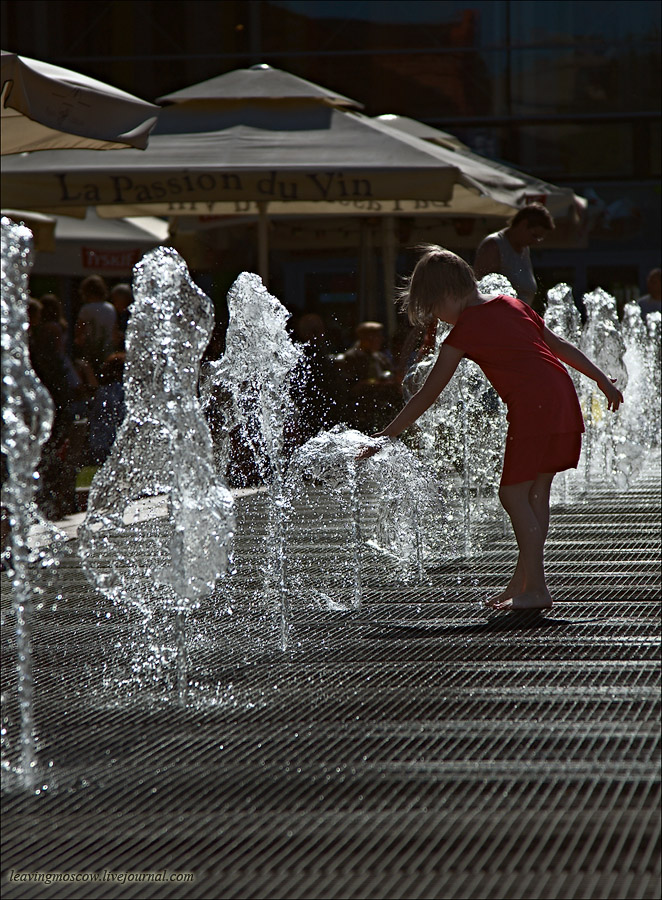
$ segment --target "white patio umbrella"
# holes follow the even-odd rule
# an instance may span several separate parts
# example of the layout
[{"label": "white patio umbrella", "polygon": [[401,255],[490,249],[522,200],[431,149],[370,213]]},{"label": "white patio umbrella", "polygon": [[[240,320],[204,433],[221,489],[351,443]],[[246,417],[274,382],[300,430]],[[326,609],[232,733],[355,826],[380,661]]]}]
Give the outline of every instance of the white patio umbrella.
[{"label": "white patio umbrella", "polygon": [[55,237],[56,217],[32,211],[25,211],[9,209],[1,209],[1,215],[10,219],[15,223],[25,225],[33,232],[34,246],[37,251],[51,252],[55,251]]},{"label": "white patio umbrella", "polygon": [[[231,215],[259,217],[262,259],[266,259],[266,221],[272,216],[408,214],[410,206],[431,205],[452,215],[508,215],[517,205],[509,198],[522,182],[507,173],[496,175],[473,161],[462,170],[453,154],[361,114],[357,102],[268,65],[231,72],[159,99],[166,104],[146,151],[98,154],[81,151],[57,151],[10,159],[3,167],[3,197],[12,206],[80,216],[92,205],[102,217]],[[489,176],[489,186],[478,179]]]},{"label": "white patio umbrella", "polygon": [[[11,159],[3,168],[3,196],[8,204],[49,212],[83,215],[87,206],[94,206],[100,216],[256,216],[258,220],[259,272],[267,280],[267,222],[273,216],[385,216],[384,245],[389,258],[395,258],[393,216],[424,212],[447,216],[499,217],[502,221],[517,209],[525,184],[519,174],[504,172],[394,128],[359,112],[359,103],[292,75],[263,65],[225,74],[158,99],[166,104],[146,151],[127,150],[97,154],[84,151],[55,151]],[[391,274],[393,263],[384,266]]]},{"label": "white patio umbrella", "polygon": [[51,247],[38,247],[32,271],[36,275],[49,275],[79,277],[95,273],[110,277],[129,277],[133,266],[146,251],[168,241],[169,234],[168,223],[160,219],[150,217],[118,219],[100,219],[94,209],[89,208],[85,219],[56,215],[52,216],[54,227],[53,243]]},{"label": "white patio umbrella", "polygon": [[268,281],[267,222],[282,201],[289,212],[308,214],[306,204],[323,213],[326,201],[340,201],[340,206],[331,207],[332,214],[344,211],[343,202],[409,199],[449,202],[456,183],[466,184],[475,195],[481,192],[454,164],[441,160],[435,148],[388,130],[352,109],[360,104],[311,83],[267,66],[233,72],[161,99],[171,105],[162,112],[147,149],[98,154],[83,150],[55,151],[10,157],[2,167],[3,200],[11,206],[79,216],[91,205],[104,217],[219,214],[215,206],[241,216],[247,204],[253,204],[258,216],[259,272]]},{"label": "white patio umbrella", "polygon": [[[506,203],[514,203],[517,209],[533,201],[542,202],[554,217],[564,218],[582,213],[588,205],[586,200],[574,193],[572,189],[554,185],[499,161],[486,158],[474,152],[455,136],[405,116],[390,114],[379,115],[375,120],[398,132],[423,140],[455,156],[458,165],[470,174],[475,171],[475,176],[487,190],[491,190]],[[503,195],[502,175],[512,179],[507,197]],[[489,169],[494,173],[492,184]]]},{"label": "white patio umbrella", "polygon": [[160,108],[112,86],[67,69],[2,50],[1,55],[2,103],[1,154],[5,155],[37,150],[82,149],[108,150],[123,147],[145,148],[151,131],[155,125]]},{"label": "white patio umbrella", "polygon": [[283,203],[287,210],[307,209],[300,204],[399,198],[450,200],[455,182],[470,182],[454,164],[441,161],[436,148],[383,127],[359,113],[346,111],[348,100],[341,107],[335,99],[329,99],[315,85],[308,95],[283,97],[282,80],[294,89],[310,83],[271,68],[239,71],[262,78],[277,73],[278,95],[266,99],[257,92],[237,95],[235,71],[195,87],[210,86],[215,95],[200,100],[192,88],[160,99],[171,104],[161,112],[158,125],[146,151],[127,150],[98,154],[80,150],[55,151],[10,158],[2,166],[3,197],[9,206],[80,216],[88,206],[94,206],[101,216],[222,214],[227,210],[241,215],[247,203],[256,211],[276,212]]}]

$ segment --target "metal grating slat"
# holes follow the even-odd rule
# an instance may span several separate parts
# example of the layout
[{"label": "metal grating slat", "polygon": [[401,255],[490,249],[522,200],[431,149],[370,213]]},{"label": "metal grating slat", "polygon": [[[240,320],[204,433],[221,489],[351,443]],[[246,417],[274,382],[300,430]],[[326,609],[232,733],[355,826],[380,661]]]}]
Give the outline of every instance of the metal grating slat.
[{"label": "metal grating slat", "polygon": [[[34,573],[44,593],[35,614],[34,649],[38,754],[49,789],[35,797],[10,789],[3,793],[3,897],[102,898],[413,898],[616,898],[656,900],[660,893],[660,486],[653,474],[628,492],[595,491],[590,499],[556,509],[550,534],[548,570],[557,605],[542,618],[488,617],[479,612],[477,600],[500,589],[515,560],[512,538],[497,525],[475,557],[437,561],[420,585],[392,560],[367,548],[363,556],[364,603],[360,611],[326,612],[293,593],[293,645],[285,654],[278,649],[272,622],[257,607],[265,525],[263,496],[247,495],[238,503],[242,528],[229,617],[221,594],[195,614],[189,633],[191,696],[186,709],[159,682],[138,688],[132,676],[132,654],[142,626],[88,586],[71,547],[55,572]],[[32,884],[7,880],[10,872],[191,871],[196,880],[187,884]],[[3,717],[11,756],[19,736],[9,584],[3,574]],[[309,571],[322,575],[338,523],[326,522],[323,548],[310,546]]]}]

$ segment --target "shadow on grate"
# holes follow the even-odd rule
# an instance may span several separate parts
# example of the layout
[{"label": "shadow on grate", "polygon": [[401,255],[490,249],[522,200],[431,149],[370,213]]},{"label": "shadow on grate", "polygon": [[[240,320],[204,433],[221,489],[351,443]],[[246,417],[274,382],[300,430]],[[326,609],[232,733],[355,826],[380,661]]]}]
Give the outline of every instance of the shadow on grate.
[{"label": "shadow on grate", "polygon": [[[178,898],[658,898],[660,891],[660,750],[659,705],[660,491],[653,479],[627,494],[599,493],[591,500],[557,510],[550,536],[548,570],[557,605],[545,615],[483,615],[477,601],[502,587],[515,560],[511,539],[498,527],[478,556],[436,564],[418,584],[377,554],[364,553],[363,608],[349,612],[330,612],[296,603],[292,648],[278,651],[272,625],[259,616],[228,616],[223,602],[200,609],[190,635],[191,700],[185,709],[161,684],[138,690],[130,677],[136,624],[87,585],[74,552],[66,554],[45,588],[34,631],[36,719],[45,790],[35,797],[10,789],[3,794],[3,897]],[[18,710],[10,614],[3,630],[3,726],[9,751],[16,747]],[[233,585],[237,596],[259,589],[259,575],[244,566]],[[239,511],[247,525],[260,509],[248,502]]]}]

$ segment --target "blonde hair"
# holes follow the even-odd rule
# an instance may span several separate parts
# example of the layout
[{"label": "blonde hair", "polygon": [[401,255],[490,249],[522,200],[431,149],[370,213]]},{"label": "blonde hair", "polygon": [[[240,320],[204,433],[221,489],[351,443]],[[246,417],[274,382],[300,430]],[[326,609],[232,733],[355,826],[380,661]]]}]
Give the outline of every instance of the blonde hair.
[{"label": "blonde hair", "polygon": [[452,252],[437,245],[424,245],[418,248],[421,255],[411,275],[400,291],[400,309],[407,314],[410,324],[415,325],[425,325],[437,318],[436,310],[441,299],[449,299],[458,300],[468,295],[476,287],[476,279],[472,268],[466,261]]}]

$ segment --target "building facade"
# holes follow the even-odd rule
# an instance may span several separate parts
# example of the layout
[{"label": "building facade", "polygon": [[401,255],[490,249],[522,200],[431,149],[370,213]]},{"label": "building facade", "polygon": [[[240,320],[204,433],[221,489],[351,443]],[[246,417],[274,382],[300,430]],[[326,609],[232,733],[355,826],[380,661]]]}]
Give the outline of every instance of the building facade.
[{"label": "building facade", "polygon": [[[623,299],[644,292],[647,272],[660,264],[660,4],[655,0],[602,0],[373,0],[182,0],[160,0],[73,2],[69,0],[4,0],[2,7],[3,48],[81,71],[150,100],[230,70],[265,62],[359,100],[369,116],[392,113],[408,116],[458,136],[476,152],[506,162],[552,183],[569,186],[589,201],[591,231],[587,247],[554,247],[536,252],[535,267],[544,287],[566,280],[578,295],[600,285]],[[296,251],[296,236],[283,237],[280,283],[293,291],[295,305],[316,306],[322,295],[352,297],[360,288],[348,258],[355,236],[338,234],[334,252],[333,236],[319,237],[319,256],[312,247],[304,259]],[[457,245],[470,261],[473,253],[466,239]],[[439,239],[431,223],[429,240]]]}]

